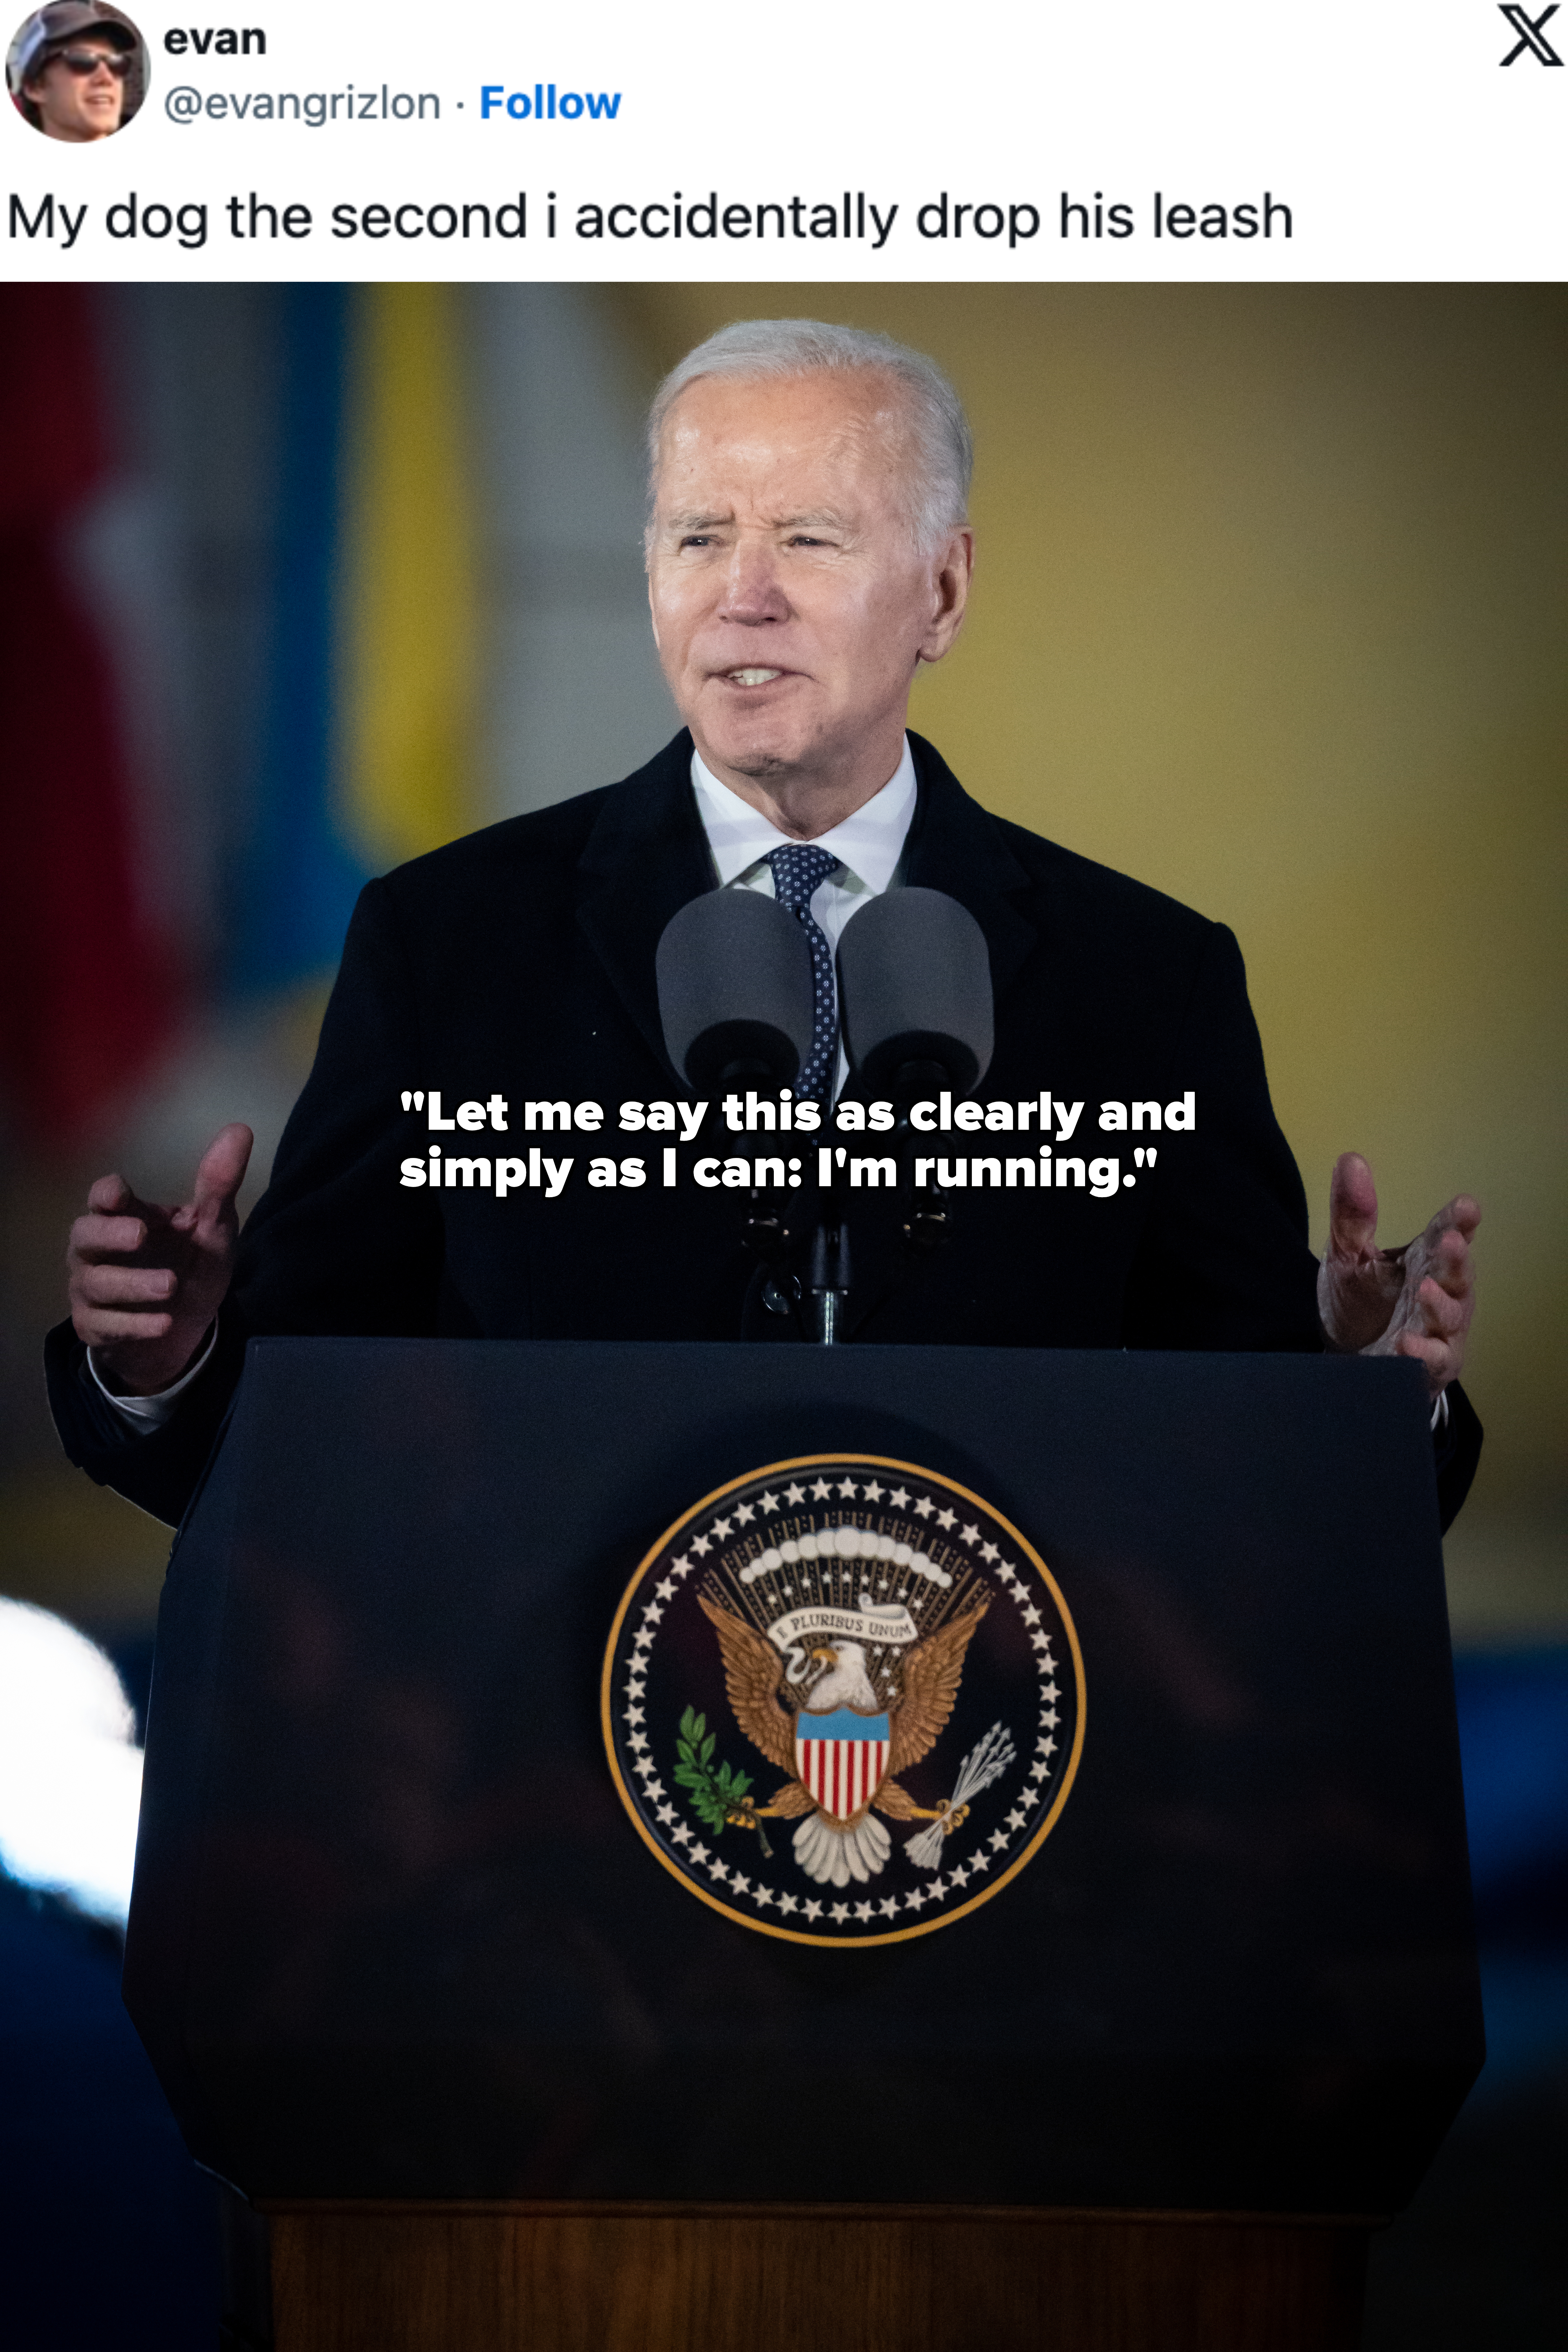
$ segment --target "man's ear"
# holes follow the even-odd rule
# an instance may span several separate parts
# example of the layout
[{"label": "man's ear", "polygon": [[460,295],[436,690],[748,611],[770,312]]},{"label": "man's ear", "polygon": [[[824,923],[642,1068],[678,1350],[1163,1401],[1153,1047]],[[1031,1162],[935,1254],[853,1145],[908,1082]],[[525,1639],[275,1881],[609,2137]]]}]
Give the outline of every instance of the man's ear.
[{"label": "man's ear", "polygon": [[940,661],[950,648],[963,625],[973,565],[973,533],[967,526],[952,533],[946,544],[933,562],[931,576],[932,591],[931,622],[919,645],[917,658],[929,664]]}]

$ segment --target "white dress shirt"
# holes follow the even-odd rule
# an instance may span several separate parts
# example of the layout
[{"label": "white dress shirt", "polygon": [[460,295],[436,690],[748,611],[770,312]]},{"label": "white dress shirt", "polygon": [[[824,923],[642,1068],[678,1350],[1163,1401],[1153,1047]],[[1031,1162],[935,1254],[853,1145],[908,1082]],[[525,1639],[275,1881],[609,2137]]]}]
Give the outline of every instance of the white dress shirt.
[{"label": "white dress shirt", "polygon": [[[915,809],[917,790],[911,753],[906,736],[900,764],[887,784],[841,823],[811,843],[839,860],[840,872],[829,876],[814,894],[810,911],[834,949],[850,915],[867,898],[879,895],[893,884]],[[776,848],[802,845],[715,777],[694,751],[690,773],[719,886],[748,887],[773,896],[773,877],[765,860]]]},{"label": "white dress shirt", "polygon": [[[834,950],[851,915],[868,898],[894,887],[916,804],[917,783],[907,735],[899,766],[888,782],[845,820],[810,843],[838,859],[838,867],[819,885],[809,910]],[[775,893],[768,856],[780,847],[803,845],[716,778],[694,750],[690,774],[719,887],[753,889],[771,897]],[[836,1098],[847,1075],[847,1061],[841,1036],[832,1091]]]}]

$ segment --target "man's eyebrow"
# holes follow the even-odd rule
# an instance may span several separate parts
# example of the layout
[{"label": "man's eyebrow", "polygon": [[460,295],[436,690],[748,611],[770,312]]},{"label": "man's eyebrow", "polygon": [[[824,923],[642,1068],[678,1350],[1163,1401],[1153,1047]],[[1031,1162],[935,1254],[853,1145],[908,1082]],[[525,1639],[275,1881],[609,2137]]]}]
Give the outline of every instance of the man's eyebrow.
[{"label": "man's eyebrow", "polygon": [[818,509],[779,518],[772,527],[782,530],[825,528],[846,530],[850,527],[849,519],[837,511],[831,509]]},{"label": "man's eyebrow", "polygon": [[[843,515],[833,506],[816,506],[798,515],[774,515],[769,525],[770,531],[800,531],[825,524],[838,532],[848,529],[848,515]],[[726,508],[723,513],[717,513],[717,508],[708,513],[696,508],[687,508],[687,512],[666,516],[666,530],[670,531],[709,531],[721,522],[734,522],[733,508]]]},{"label": "man's eyebrow", "polygon": [[[819,509],[773,518],[767,528],[775,530],[829,529],[847,530],[852,528],[849,519],[837,510]],[[660,527],[666,531],[680,533],[706,530],[732,524],[734,520],[732,509],[722,512],[690,510],[670,514],[664,518]]]}]

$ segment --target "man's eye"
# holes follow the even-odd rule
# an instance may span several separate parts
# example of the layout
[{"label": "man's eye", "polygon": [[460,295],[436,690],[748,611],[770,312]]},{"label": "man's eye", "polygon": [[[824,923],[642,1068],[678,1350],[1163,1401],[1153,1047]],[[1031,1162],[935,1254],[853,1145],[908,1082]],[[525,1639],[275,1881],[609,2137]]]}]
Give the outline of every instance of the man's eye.
[{"label": "man's eye", "polygon": [[685,534],[679,542],[680,548],[701,548],[712,544],[710,534]]}]

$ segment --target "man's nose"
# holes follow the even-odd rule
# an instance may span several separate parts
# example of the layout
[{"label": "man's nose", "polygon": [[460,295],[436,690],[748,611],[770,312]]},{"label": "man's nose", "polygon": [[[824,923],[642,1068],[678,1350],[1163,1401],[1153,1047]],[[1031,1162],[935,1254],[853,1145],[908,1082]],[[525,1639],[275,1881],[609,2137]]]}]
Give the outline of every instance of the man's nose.
[{"label": "man's nose", "polygon": [[783,620],[788,617],[788,605],[777,572],[772,550],[738,544],[726,569],[719,617],[747,625]]}]

